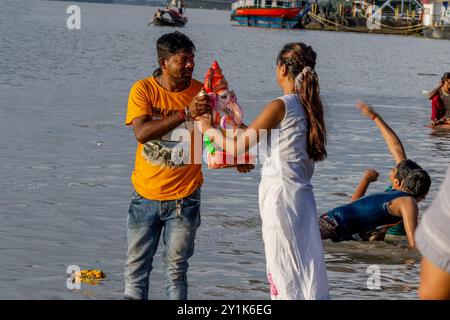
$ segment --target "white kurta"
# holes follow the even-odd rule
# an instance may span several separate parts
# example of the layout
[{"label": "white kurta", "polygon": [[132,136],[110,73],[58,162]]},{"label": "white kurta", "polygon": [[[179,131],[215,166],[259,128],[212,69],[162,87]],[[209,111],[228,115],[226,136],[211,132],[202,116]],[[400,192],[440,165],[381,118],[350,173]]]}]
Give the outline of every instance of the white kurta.
[{"label": "white kurta", "polygon": [[287,114],[277,128],[279,133],[279,140],[272,132],[272,142],[270,154],[265,158],[262,169],[262,178],[259,188],[259,202],[267,267],[267,274],[270,285],[271,299],[329,299],[328,283],[324,259],[323,248],[319,230],[315,199],[310,181],[314,170],[314,162],[308,158],[306,147],[307,124],[304,110],[298,95],[292,94],[281,97],[285,104]]}]

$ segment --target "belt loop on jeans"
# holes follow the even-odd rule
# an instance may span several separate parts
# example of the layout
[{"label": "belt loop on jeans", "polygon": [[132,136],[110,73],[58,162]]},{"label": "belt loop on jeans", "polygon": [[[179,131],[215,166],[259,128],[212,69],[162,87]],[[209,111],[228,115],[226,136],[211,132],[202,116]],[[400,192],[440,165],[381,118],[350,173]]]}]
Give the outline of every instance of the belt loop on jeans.
[{"label": "belt loop on jeans", "polygon": [[181,218],[181,214],[183,199],[177,199],[176,202],[176,217],[181,219],[182,217]]}]

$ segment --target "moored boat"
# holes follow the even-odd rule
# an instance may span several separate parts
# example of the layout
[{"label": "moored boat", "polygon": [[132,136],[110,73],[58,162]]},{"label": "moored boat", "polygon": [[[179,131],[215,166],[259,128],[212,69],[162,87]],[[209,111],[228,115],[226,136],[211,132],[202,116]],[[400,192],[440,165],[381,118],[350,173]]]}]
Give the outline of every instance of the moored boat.
[{"label": "moored boat", "polygon": [[187,23],[188,19],[184,13],[185,4],[183,0],[172,0],[165,9],[158,9],[154,16],[153,20],[148,23],[148,25],[153,24],[159,26],[165,26],[182,27]]},{"label": "moored boat", "polygon": [[235,20],[239,25],[246,26],[262,27],[285,28],[301,28],[307,2],[303,0],[287,0],[283,1],[273,0],[239,0],[232,4],[231,20]]}]

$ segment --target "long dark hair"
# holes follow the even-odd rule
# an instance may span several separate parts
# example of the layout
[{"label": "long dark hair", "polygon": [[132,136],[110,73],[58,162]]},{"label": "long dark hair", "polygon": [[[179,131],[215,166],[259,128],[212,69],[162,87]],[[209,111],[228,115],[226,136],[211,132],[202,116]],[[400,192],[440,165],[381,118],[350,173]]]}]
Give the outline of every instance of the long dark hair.
[{"label": "long dark hair", "polygon": [[320,97],[320,90],[318,77],[314,69],[316,62],[316,54],[311,46],[300,43],[287,43],[280,52],[277,58],[277,64],[282,64],[286,66],[290,76],[296,83],[296,90],[304,107],[306,115],[308,127],[307,136],[307,148],[308,156],[315,161],[321,161],[325,159],[327,155],[326,148],[326,128],[324,118],[324,109]]}]

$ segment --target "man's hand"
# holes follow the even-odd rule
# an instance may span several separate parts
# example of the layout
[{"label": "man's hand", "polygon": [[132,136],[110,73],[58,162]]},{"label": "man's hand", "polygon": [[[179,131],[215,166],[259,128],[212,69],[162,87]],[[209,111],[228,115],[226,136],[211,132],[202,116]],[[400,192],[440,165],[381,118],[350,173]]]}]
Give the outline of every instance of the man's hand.
[{"label": "man's hand", "polygon": [[211,111],[211,102],[208,95],[207,95],[202,91],[194,97],[190,103],[188,107],[191,118],[195,118],[205,113],[207,113]]},{"label": "man's hand", "polygon": [[360,111],[362,115],[368,118],[373,120],[374,118],[378,117],[378,115],[368,104],[363,101],[357,101],[356,106],[356,108]]},{"label": "man's hand", "polygon": [[209,129],[213,127],[212,124],[212,117],[210,113],[204,113],[196,118],[195,120],[198,127],[202,133],[202,134]]},{"label": "man's hand", "polygon": [[372,169],[366,169],[364,174],[364,178],[369,182],[373,182],[377,181],[379,174],[376,170]]},{"label": "man's hand", "polygon": [[255,166],[252,164],[238,164],[236,167],[239,172],[242,173],[247,173],[254,169]]}]

